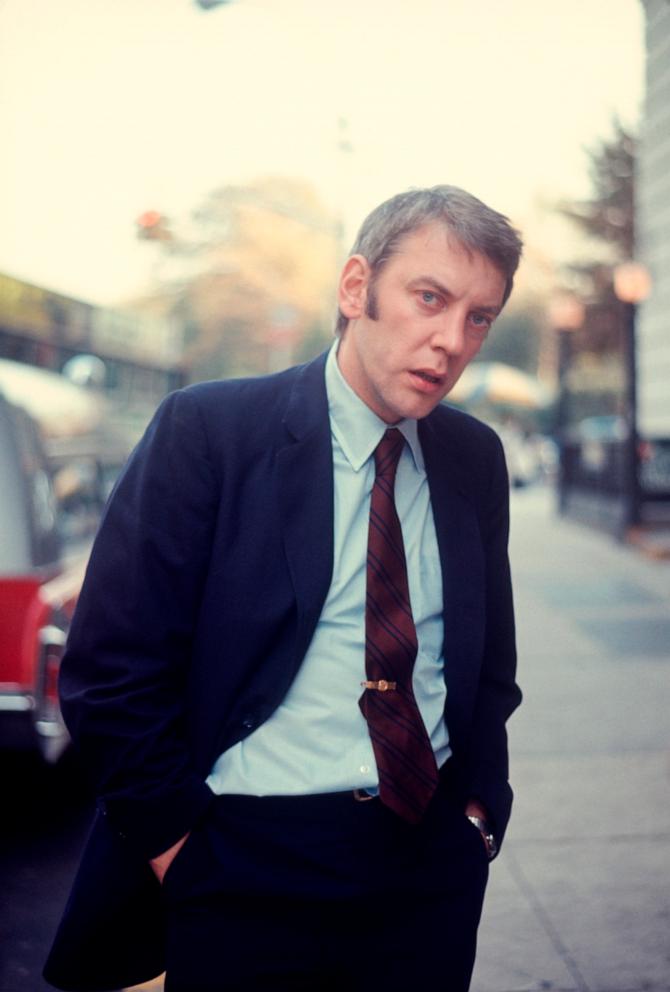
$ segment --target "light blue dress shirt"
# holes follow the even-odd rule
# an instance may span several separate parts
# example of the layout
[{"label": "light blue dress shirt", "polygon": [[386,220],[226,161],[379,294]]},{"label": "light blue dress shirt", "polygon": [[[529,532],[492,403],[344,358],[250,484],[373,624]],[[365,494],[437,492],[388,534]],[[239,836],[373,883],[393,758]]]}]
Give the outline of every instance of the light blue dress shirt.
[{"label": "light blue dress shirt", "polygon": [[[207,780],[216,794],[299,795],[378,787],[377,771],[367,725],[358,704],[366,674],[364,653],[366,561],[369,508],[375,472],[373,452],[387,427],[355,394],[340,373],[334,344],[326,363],[326,381],[332,437],[334,472],[334,567],[330,588],[308,652],[290,690],[274,714],[252,734],[219,756]],[[440,767],[450,754],[444,711],[446,692],[443,659],[442,577],[427,478],[415,420],[404,420],[397,425],[407,441],[400,459],[395,484],[396,505],[403,529],[411,603],[419,644],[413,677],[414,692]]]}]

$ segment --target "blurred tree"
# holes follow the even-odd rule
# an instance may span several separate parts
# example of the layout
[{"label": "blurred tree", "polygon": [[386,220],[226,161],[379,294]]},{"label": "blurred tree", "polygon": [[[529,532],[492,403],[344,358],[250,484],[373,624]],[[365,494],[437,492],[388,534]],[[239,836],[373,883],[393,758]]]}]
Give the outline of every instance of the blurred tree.
[{"label": "blurred tree", "polygon": [[612,124],[612,135],[588,150],[592,195],[589,199],[561,204],[557,209],[587,236],[587,255],[566,267],[565,284],[582,298],[585,307],[583,324],[572,336],[572,358],[567,383],[570,395],[570,419],[574,421],[585,415],[617,413],[622,408],[625,386],[622,311],[613,289],[613,270],[618,263],[633,257],[635,245],[634,203],[636,140],[634,136],[616,117]]},{"label": "blurred tree", "polygon": [[610,139],[601,141],[592,149],[587,151],[590,161],[589,172],[593,190],[593,196],[586,200],[563,204],[560,208],[561,213],[576,224],[588,235],[607,244],[619,260],[632,257],[634,248],[634,183],[636,142],[634,137],[616,117],[613,122],[613,134]]},{"label": "blurred tree", "polygon": [[633,257],[635,242],[634,212],[635,138],[616,117],[612,126],[612,136],[587,151],[593,195],[589,199],[560,204],[559,211],[589,237],[589,258],[571,263],[567,268],[567,280],[586,303],[584,324],[574,337],[577,352],[607,355],[619,353],[621,348],[620,309],[613,290],[612,271],[619,262]]},{"label": "blurred tree", "polygon": [[289,364],[298,356],[307,358],[323,349],[331,338],[335,305],[335,280],[337,268],[337,223],[310,185],[299,179],[269,177],[245,186],[229,184],[211,192],[191,215],[188,233],[173,232],[171,243],[158,246],[170,259],[170,271],[163,288],[166,306],[175,320],[189,315],[183,338],[183,364],[190,379],[263,373]]}]

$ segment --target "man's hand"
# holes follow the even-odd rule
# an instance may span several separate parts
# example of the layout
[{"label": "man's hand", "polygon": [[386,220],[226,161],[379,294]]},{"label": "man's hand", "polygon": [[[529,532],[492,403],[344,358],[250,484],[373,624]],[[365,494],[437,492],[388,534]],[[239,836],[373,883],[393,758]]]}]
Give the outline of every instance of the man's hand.
[{"label": "man's hand", "polygon": [[472,799],[466,804],[465,811],[465,816],[475,816],[485,820],[485,821],[489,822],[489,817],[486,809],[478,800]]},{"label": "man's hand", "polygon": [[149,860],[151,867],[159,881],[162,884],[165,875],[172,862],[188,838],[189,832],[167,850],[157,857]]}]

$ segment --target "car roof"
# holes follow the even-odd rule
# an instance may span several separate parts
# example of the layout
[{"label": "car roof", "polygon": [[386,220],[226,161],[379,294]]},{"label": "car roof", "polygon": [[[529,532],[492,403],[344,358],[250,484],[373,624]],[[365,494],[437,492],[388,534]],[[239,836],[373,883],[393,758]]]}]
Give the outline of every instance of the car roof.
[{"label": "car roof", "polygon": [[46,437],[58,437],[89,433],[99,426],[103,418],[104,405],[100,398],[83,387],[76,385],[59,373],[0,358],[0,391],[11,403],[22,408],[33,417]]}]

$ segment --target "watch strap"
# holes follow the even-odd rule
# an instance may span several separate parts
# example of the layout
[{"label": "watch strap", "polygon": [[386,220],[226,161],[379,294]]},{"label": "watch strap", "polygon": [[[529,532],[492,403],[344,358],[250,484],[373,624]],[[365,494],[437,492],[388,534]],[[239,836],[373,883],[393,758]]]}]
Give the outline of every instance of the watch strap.
[{"label": "watch strap", "polygon": [[467,818],[479,831],[485,843],[489,860],[492,860],[496,855],[498,851],[498,846],[494,834],[486,820],[479,816],[467,814]]}]

